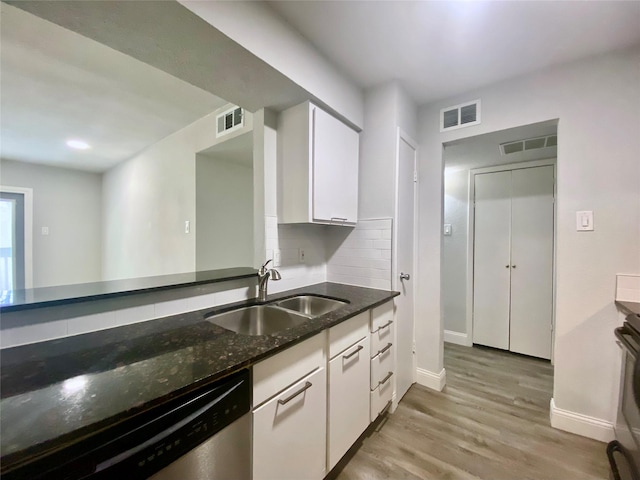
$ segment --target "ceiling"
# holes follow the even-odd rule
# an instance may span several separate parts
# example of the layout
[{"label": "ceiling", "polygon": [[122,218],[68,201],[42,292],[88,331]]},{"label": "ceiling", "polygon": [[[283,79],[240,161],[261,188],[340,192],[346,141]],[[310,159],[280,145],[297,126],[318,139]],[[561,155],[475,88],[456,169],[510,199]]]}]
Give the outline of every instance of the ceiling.
[{"label": "ceiling", "polygon": [[546,147],[504,155],[500,152],[500,145],[505,143],[557,134],[557,120],[543,122],[522,126],[453,141],[445,144],[443,157],[446,173],[464,170],[553,158],[557,158],[557,147]]},{"label": "ceiling", "polygon": [[395,80],[420,104],[445,98],[550,66],[605,52],[640,44],[640,1],[317,1],[271,1],[267,3],[360,87],[369,87]]},{"label": "ceiling", "polygon": [[[133,156],[152,144],[226,104],[225,100],[120,52],[12,6],[1,3],[1,84],[0,153],[3,158],[90,171],[101,172]],[[93,147],[83,151],[71,150],[65,142],[70,139],[82,139]]]}]

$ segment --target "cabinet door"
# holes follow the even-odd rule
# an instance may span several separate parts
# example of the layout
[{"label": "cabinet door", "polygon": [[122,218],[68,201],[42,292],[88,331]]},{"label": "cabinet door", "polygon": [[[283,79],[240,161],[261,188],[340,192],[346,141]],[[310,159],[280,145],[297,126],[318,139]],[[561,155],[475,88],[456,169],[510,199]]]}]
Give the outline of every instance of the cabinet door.
[{"label": "cabinet door", "polygon": [[278,480],[292,480],[321,479],[325,476],[326,465],[326,370],[322,368],[288,388],[266,403],[253,411],[253,480],[267,479]]},{"label": "cabinet door", "polygon": [[511,171],[475,175],[475,229],[474,254],[473,338],[473,343],[509,350],[510,258],[511,179]]},{"label": "cabinet door", "polygon": [[359,134],[332,116],[316,107],[312,107],[312,122],[313,136],[312,156],[313,188],[312,197],[314,221],[340,222],[355,224],[357,220],[358,191]]},{"label": "cabinet door", "polygon": [[355,345],[349,348],[331,360],[329,370],[329,421],[328,425],[329,435],[328,447],[329,451],[329,470],[332,469],[367,427],[369,423],[369,403],[370,399],[369,378],[369,340],[365,338]]},{"label": "cabinet door", "polygon": [[553,226],[554,214],[553,210],[554,182],[553,165],[512,171],[512,244],[510,350],[516,352],[537,357],[549,359],[551,354],[552,294],[553,274]]}]

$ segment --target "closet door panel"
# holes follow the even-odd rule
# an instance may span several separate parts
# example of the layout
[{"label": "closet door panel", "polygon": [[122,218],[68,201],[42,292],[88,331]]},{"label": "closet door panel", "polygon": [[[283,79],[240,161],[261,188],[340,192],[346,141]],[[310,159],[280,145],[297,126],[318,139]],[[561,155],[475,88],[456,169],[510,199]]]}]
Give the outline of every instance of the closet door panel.
[{"label": "closet door panel", "polygon": [[510,286],[510,250],[511,171],[475,175],[475,228],[474,251],[474,287],[473,310],[473,343],[509,350],[509,308]]},{"label": "closet door panel", "polygon": [[552,301],[554,213],[554,166],[545,166],[512,171],[512,198],[511,293],[511,315],[510,350],[519,353],[549,359],[551,354]]}]

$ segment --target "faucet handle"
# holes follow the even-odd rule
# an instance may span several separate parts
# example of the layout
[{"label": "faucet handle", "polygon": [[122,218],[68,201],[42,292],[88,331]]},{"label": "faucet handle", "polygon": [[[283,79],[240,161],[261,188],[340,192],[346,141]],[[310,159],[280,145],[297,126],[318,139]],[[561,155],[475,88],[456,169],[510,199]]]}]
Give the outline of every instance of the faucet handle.
[{"label": "faucet handle", "polygon": [[258,275],[263,276],[261,275],[265,275],[267,271],[266,267],[272,260],[273,259],[268,259],[260,268],[258,271]]}]

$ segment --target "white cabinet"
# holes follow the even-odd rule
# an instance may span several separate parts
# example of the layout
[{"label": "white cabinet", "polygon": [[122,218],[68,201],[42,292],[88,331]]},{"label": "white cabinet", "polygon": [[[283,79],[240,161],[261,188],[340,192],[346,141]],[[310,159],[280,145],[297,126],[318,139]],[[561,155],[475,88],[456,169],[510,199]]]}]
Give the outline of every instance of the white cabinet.
[{"label": "white cabinet", "polygon": [[553,300],[553,278],[554,178],[553,165],[475,175],[475,212],[473,338],[474,343],[505,349],[528,355],[549,359],[551,352],[551,335]]},{"label": "white cabinet", "polygon": [[330,329],[330,351],[333,356],[329,363],[328,420],[328,471],[332,469],[369,425],[370,379],[369,328],[369,313],[368,311]]},{"label": "white cabinet", "polygon": [[339,120],[309,102],[305,102],[281,113],[279,117],[278,130],[278,219],[280,223],[316,223],[342,225],[355,225],[357,221],[358,193],[359,134]]},{"label": "white cabinet", "polygon": [[374,421],[392,399],[394,387],[393,376],[395,372],[394,332],[393,327],[394,313],[393,302],[391,301],[372,309],[371,314],[370,329],[371,349],[370,354],[371,358],[370,363],[370,421]]},{"label": "white cabinet", "polygon": [[326,437],[327,386],[325,349],[326,343],[326,333],[321,333],[254,366],[253,413],[253,480],[271,479],[276,480],[321,480],[326,474]]},{"label": "white cabinet", "polygon": [[253,411],[253,480],[267,479],[276,480],[290,480],[321,479],[325,476],[326,406],[326,369],[319,369],[312,373]]}]

